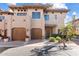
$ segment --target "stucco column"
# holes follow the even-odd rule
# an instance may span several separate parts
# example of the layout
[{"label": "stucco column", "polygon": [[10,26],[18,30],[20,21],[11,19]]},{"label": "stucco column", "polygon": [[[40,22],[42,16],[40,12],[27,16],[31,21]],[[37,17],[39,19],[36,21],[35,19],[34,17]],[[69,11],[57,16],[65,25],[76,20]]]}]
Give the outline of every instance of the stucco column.
[{"label": "stucco column", "polygon": [[8,22],[8,31],[7,35],[8,35],[11,41],[12,41],[12,24],[13,16],[11,14],[10,18],[11,17]]}]

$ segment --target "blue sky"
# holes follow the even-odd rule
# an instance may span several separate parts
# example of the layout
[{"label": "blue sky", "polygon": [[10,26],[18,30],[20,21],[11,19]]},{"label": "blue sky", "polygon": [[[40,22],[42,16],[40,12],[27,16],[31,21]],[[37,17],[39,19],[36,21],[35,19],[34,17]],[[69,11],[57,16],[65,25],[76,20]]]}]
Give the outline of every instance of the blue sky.
[{"label": "blue sky", "polygon": [[[73,13],[75,13],[78,19],[79,17],[79,3],[65,3],[61,4],[62,3],[56,5],[58,5],[63,7],[64,8],[65,7],[70,10],[67,14],[65,19],[65,23],[72,20]],[[9,3],[0,3],[0,8],[4,10],[8,10],[8,5],[12,4],[11,3],[7,4]],[[19,5],[17,2],[16,5]],[[64,6],[62,6],[62,5],[63,5]]]},{"label": "blue sky", "polygon": [[68,18],[67,16],[68,19],[64,20],[67,22],[72,20],[71,19],[73,15],[73,13],[76,13],[76,17],[79,18],[79,3],[67,3],[66,5],[70,11],[67,13]]}]

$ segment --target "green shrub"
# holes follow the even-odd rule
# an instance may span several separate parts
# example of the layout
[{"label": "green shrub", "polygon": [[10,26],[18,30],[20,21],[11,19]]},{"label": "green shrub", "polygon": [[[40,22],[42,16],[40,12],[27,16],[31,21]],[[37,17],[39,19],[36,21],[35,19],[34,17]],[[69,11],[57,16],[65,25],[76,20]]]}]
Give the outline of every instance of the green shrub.
[{"label": "green shrub", "polygon": [[[66,35],[56,34],[51,34],[51,38],[52,37],[57,37],[58,36],[62,38],[66,38]],[[47,35],[46,38],[47,40],[50,36],[50,35]]]},{"label": "green shrub", "polygon": [[56,39],[56,40],[60,41],[58,40],[61,40],[61,37],[57,36]]},{"label": "green shrub", "polygon": [[51,42],[55,42],[56,40],[56,38],[54,37],[49,37],[49,41]]},{"label": "green shrub", "polygon": [[59,43],[60,42],[62,38],[58,36],[57,35],[56,39]]},{"label": "green shrub", "polygon": [[57,34],[53,34],[50,36],[54,37],[58,37],[57,36],[64,38],[66,38],[66,35]]}]

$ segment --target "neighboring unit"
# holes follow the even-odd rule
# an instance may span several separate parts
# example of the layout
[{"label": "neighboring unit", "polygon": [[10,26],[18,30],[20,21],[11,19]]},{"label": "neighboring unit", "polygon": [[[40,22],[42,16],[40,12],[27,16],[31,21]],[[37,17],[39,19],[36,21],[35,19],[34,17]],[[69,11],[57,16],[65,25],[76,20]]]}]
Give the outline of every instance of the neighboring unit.
[{"label": "neighboring unit", "polygon": [[72,21],[72,24],[74,28],[76,35],[79,35],[79,19],[76,19]]}]

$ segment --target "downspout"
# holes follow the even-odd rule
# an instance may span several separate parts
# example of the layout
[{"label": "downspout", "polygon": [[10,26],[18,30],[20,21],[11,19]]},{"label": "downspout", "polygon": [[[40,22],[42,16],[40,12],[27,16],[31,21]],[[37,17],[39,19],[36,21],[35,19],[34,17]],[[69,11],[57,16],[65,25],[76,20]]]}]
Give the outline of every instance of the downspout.
[{"label": "downspout", "polygon": [[11,37],[10,35],[10,40],[12,40],[12,14],[11,16],[10,23],[11,21],[10,26],[10,33]]}]

